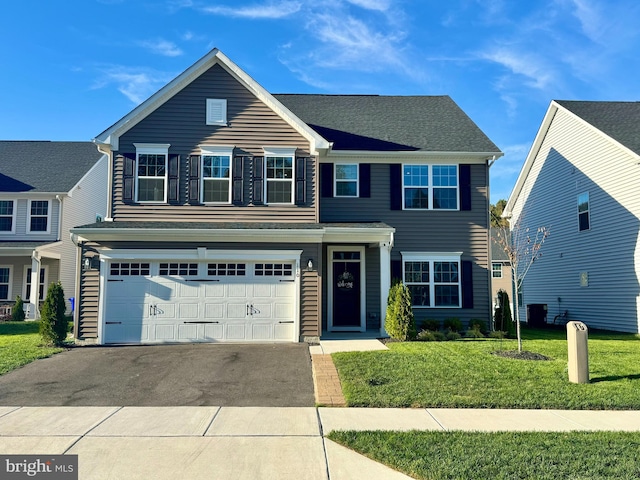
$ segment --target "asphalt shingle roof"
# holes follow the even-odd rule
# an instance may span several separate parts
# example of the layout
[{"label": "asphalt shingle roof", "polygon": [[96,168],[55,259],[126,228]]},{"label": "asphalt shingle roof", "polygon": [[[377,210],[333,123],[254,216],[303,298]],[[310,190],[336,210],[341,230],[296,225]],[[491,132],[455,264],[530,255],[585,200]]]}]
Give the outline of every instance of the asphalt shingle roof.
[{"label": "asphalt shingle roof", "polygon": [[507,253],[504,248],[504,245],[500,243],[499,235],[508,232],[508,230],[491,228],[491,242],[490,240],[491,256],[492,260],[497,262],[502,261],[509,262],[509,257]]},{"label": "asphalt shingle roof", "polygon": [[556,102],[631,150],[640,156],[640,102],[598,101],[572,101],[556,100]]},{"label": "asphalt shingle roof", "polygon": [[408,96],[276,94],[277,99],[324,138],[334,143],[334,150],[407,151],[450,152],[501,152],[498,148],[460,108],[449,96]]},{"label": "asphalt shingle roof", "polygon": [[233,229],[237,230],[248,229],[283,230],[319,230],[327,227],[362,228],[379,229],[392,228],[382,222],[309,223],[261,222],[256,223],[250,222],[169,222],[147,221],[118,221],[116,222],[100,222],[76,227],[76,229],[102,229],[106,230],[111,229],[191,229],[195,230],[199,229],[206,230]]},{"label": "asphalt shingle roof", "polygon": [[68,192],[90,169],[103,156],[92,142],[16,141],[0,141],[0,192]]}]

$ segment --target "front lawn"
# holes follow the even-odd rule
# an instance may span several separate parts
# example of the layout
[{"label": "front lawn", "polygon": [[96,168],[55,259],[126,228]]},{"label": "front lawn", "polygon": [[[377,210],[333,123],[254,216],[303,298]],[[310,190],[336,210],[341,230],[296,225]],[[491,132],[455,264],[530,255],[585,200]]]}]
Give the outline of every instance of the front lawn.
[{"label": "front lawn", "polygon": [[29,322],[4,322],[0,323],[0,374],[6,373],[28,363],[40,358],[44,358],[63,351],[63,348],[51,347],[44,347],[40,346],[42,342],[41,338],[38,332],[39,326],[39,322],[27,321]]},{"label": "front lawn", "polygon": [[434,480],[457,479],[530,479],[540,480],[573,479],[636,479],[640,477],[640,463],[636,460],[640,446],[640,434],[635,432],[501,432],[497,433],[412,431],[408,432],[355,432],[333,431],[327,437],[332,440],[415,478]]},{"label": "front lawn", "polygon": [[433,407],[603,409],[640,409],[640,339],[634,335],[589,332],[589,365],[591,384],[572,384],[568,382],[566,333],[562,331],[534,330],[523,329],[524,349],[551,357],[550,361],[538,361],[511,359],[490,354],[498,350],[513,350],[517,348],[515,340],[484,339],[443,342],[423,342],[389,343],[389,351],[335,353],[333,359],[339,373],[345,398],[349,406],[386,407]]}]

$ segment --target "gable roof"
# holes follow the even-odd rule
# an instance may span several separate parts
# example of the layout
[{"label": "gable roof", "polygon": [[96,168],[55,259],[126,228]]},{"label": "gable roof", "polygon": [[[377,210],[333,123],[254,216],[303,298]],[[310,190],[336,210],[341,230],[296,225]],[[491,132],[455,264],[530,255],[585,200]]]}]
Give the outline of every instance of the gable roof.
[{"label": "gable roof", "polygon": [[92,142],[62,142],[40,141],[0,141],[0,192],[59,193],[68,193],[94,165],[103,156]]},{"label": "gable roof", "polygon": [[331,142],[334,150],[407,151],[436,152],[469,152],[502,155],[499,149],[460,108],[449,96],[410,96],[275,94],[275,97],[318,133]]},{"label": "gable roof", "polygon": [[328,142],[302,121],[220,51],[214,48],[190,67],[110,127],[98,135],[93,141],[98,144],[110,146],[113,150],[117,150],[120,136],[141,121],[209,69],[217,64],[224,68],[227,72],[309,141],[312,149],[329,147]]},{"label": "gable roof", "polygon": [[556,100],[555,102],[568,110],[640,156],[640,102],[584,101],[566,101]]},{"label": "gable roof", "polygon": [[557,111],[561,109],[575,116],[592,128],[640,160],[640,102],[585,101],[552,100],[547,110],[509,198],[504,210],[503,216],[509,217],[540,149]]}]

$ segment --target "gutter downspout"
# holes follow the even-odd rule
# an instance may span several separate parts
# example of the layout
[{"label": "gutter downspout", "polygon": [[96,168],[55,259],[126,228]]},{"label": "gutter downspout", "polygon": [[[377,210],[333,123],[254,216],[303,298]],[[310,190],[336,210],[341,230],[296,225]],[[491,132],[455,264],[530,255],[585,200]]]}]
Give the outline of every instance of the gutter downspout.
[{"label": "gutter downspout", "polygon": [[113,191],[112,193],[113,185],[113,157],[111,148],[111,144],[104,144],[98,143],[96,139],[93,139],[94,144],[99,152],[107,156],[108,162],[108,169],[107,180],[108,190],[107,199],[106,214],[105,221],[113,221],[113,210],[112,212],[113,204]]}]

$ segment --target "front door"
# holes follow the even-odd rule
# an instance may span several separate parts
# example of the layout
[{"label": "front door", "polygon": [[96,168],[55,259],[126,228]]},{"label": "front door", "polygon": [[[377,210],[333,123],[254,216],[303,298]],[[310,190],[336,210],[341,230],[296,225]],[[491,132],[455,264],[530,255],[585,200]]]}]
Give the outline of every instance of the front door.
[{"label": "front door", "polygon": [[342,248],[335,247],[330,249],[331,267],[331,318],[329,324],[329,331],[366,331],[364,309],[364,276],[363,271],[364,249],[360,247]]}]

